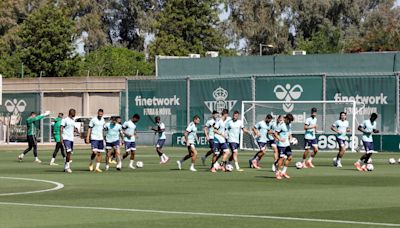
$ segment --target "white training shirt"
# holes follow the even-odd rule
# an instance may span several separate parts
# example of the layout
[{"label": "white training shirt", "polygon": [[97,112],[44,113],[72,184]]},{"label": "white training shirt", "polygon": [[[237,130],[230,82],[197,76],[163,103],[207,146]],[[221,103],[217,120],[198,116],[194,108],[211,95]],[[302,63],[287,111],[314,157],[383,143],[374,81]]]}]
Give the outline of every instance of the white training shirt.
[{"label": "white training shirt", "polygon": [[91,127],[91,134],[90,139],[93,140],[104,140],[103,129],[104,129],[105,121],[103,117],[102,116],[100,120],[99,121],[98,117],[94,117],[90,120],[89,125],[90,129]]},{"label": "white training shirt", "polygon": [[336,135],[338,139],[346,140],[347,137],[346,137],[348,126],[349,128],[349,122],[347,120],[341,121],[343,120],[337,120],[333,125],[339,132],[340,133]]},{"label": "white training shirt", "polygon": [[242,120],[238,120],[234,121],[235,120],[231,120],[226,124],[226,128],[228,132],[228,142],[233,143],[239,143],[240,141],[240,134],[242,129],[244,128]]},{"label": "white training shirt", "polygon": [[124,131],[124,132],[132,136],[130,137],[128,137],[128,136],[124,134],[124,141],[129,142],[135,142],[135,135],[136,127],[135,123],[132,122],[132,120],[128,120],[123,123],[122,127]]},{"label": "white training shirt", "polygon": [[277,133],[278,131],[279,138],[282,140],[277,141],[277,146],[280,147],[286,147],[290,146],[289,137],[289,136],[291,133],[291,124],[287,124],[284,122],[282,122],[278,124],[275,130]]},{"label": "white training shirt", "polygon": [[188,141],[187,143],[191,144],[195,144],[195,142],[197,131],[198,130],[196,124],[194,122],[190,122],[186,129],[186,132],[188,132],[188,136],[187,137]]},{"label": "white training shirt", "polygon": [[228,116],[224,122],[222,119],[220,119],[215,123],[214,128],[224,136],[219,135],[221,134],[216,134],[214,135],[214,139],[219,143],[226,143],[226,136],[227,138],[226,131],[226,126],[227,122],[231,120],[230,116],[229,118]]},{"label": "white training shirt", "polygon": [[69,116],[63,119],[62,118],[61,126],[65,127],[64,128],[62,134],[62,136],[63,140],[74,141],[74,136],[75,124],[75,120],[69,117]]},{"label": "white training shirt", "polygon": [[368,118],[368,120],[364,120],[361,126],[367,133],[364,133],[363,131],[362,141],[369,142],[373,142],[373,139],[372,134],[375,129],[376,131],[377,125],[376,121],[375,120],[372,124]]},{"label": "white training shirt", "polygon": [[214,139],[214,134],[215,136],[214,130],[214,126],[216,122],[217,121],[213,118],[212,118],[208,120],[205,125],[207,127],[209,139]]},{"label": "white training shirt", "polygon": [[[316,138],[315,132],[315,128],[311,128],[313,129],[306,129],[305,131],[304,138],[308,140],[312,140]],[[308,117],[305,121],[304,125],[309,126],[316,125],[317,123],[317,118],[315,117],[316,118],[310,117]]]},{"label": "white training shirt", "polygon": [[160,130],[165,130],[161,132],[156,133],[158,134],[158,138],[159,140],[166,139],[165,128],[165,124],[161,122],[156,125],[158,126]]}]

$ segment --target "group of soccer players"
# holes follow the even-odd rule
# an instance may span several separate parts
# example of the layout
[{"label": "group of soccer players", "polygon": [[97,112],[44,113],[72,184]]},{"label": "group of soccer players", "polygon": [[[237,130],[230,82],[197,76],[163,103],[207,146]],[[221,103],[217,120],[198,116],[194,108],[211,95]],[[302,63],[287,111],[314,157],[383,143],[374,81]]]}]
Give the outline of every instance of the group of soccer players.
[{"label": "group of soccer players", "polygon": [[[239,112],[235,110],[230,118],[228,109],[224,109],[221,113],[213,111],[211,117],[206,123],[203,129],[209,144],[210,149],[201,159],[204,165],[208,156],[212,155],[210,170],[212,172],[231,170],[228,166],[240,172],[244,170],[239,167],[238,153],[241,134],[243,132],[252,134],[257,142],[259,149],[253,157],[249,159],[249,168],[260,169],[260,162],[266,153],[269,146],[273,153],[273,160],[272,169],[277,179],[290,178],[287,172],[292,156],[291,144],[296,144],[297,140],[292,137],[292,129],[293,115],[289,113],[283,116],[278,116],[275,121],[272,115],[267,114],[264,120],[259,121],[249,130],[244,127],[243,121],[239,119]],[[131,119],[122,123],[119,117],[112,117],[110,122],[105,122],[103,109],[99,109],[96,116],[89,121],[89,128],[84,142],[91,145],[89,171],[101,172],[102,156],[105,152],[105,171],[110,168],[111,157],[115,157],[116,169],[122,170],[122,161],[129,156],[129,168],[135,169],[136,135],[136,125],[140,118],[138,114],[133,115]],[[64,172],[72,173],[71,164],[71,156],[73,152],[74,142],[75,122],[74,118],[76,113],[75,109],[70,109],[65,119],[61,112],[54,121],[54,135],[56,146],[51,160],[50,165],[57,165],[54,161],[59,150],[64,158]],[[302,168],[314,168],[313,160],[318,152],[318,142],[316,137],[317,129],[317,109],[312,107],[310,117],[304,121],[304,150]],[[362,138],[366,153],[353,165],[360,171],[364,171],[373,151],[372,133],[378,133],[376,125],[377,114],[373,113],[369,120],[365,120],[357,129],[363,133]],[[181,159],[176,162],[180,171],[185,160],[191,160],[190,171],[196,171],[195,164],[198,154],[195,145],[198,140],[197,134],[200,117],[196,115],[186,128],[184,135],[188,153]],[[336,167],[342,167],[341,161],[346,149],[347,134],[350,132],[349,123],[346,119],[346,113],[341,111],[339,119],[332,125],[331,130],[336,133],[336,137],[339,147],[339,151],[333,162]],[[41,163],[37,154],[37,150],[35,122],[51,114],[47,112],[41,115],[32,114],[26,121],[28,129],[27,136],[29,147],[19,155],[18,159],[22,161],[25,155],[32,149],[37,163]],[[157,136],[156,151],[160,159],[160,165],[168,162],[169,158],[162,149],[166,139],[165,130],[165,124],[161,122],[161,118],[158,116],[154,118],[157,126],[152,128]],[[121,153],[120,146],[125,146],[125,154]]]}]

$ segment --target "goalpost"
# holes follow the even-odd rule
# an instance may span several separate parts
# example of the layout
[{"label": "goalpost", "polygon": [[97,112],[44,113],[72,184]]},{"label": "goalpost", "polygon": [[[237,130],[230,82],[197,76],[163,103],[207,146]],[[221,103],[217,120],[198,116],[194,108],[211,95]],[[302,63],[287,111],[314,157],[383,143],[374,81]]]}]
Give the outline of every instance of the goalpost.
[{"label": "goalpost", "polygon": [[366,104],[354,101],[319,101],[315,100],[311,101],[242,101],[241,110],[241,118],[244,124],[244,127],[250,130],[251,134],[241,132],[240,149],[245,150],[257,150],[258,146],[252,133],[253,126],[258,122],[265,119],[266,115],[271,114],[275,122],[279,115],[283,115],[290,113],[294,116],[294,120],[292,124],[292,130],[293,134],[299,134],[298,139],[303,138],[300,135],[304,134],[304,120],[310,116],[311,108],[315,107],[318,110],[317,115],[317,135],[332,135],[335,133],[331,129],[332,124],[339,119],[339,112],[347,112],[347,119],[349,122],[351,130],[351,137],[347,140],[349,149],[350,147],[352,152],[354,152],[358,145],[358,137],[356,136],[358,126],[364,119],[369,117],[369,113],[363,111]]}]

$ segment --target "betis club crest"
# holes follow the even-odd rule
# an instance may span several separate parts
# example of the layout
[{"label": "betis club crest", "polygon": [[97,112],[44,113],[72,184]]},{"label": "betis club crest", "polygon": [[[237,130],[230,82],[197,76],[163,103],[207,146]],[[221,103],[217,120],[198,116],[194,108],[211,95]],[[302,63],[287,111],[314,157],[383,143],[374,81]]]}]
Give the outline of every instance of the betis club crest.
[{"label": "betis club crest", "polygon": [[229,95],[227,90],[223,89],[222,87],[218,87],[213,93],[214,101],[206,101],[204,102],[206,106],[210,111],[211,112],[215,110],[220,113],[223,109],[227,109],[230,111],[231,111],[237,102],[237,100],[227,100],[228,96]]}]

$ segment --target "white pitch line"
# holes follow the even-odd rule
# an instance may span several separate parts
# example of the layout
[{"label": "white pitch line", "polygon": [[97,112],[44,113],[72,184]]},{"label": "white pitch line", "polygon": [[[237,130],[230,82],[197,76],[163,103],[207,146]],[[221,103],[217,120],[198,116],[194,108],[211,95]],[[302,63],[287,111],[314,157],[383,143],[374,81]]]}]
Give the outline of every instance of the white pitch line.
[{"label": "white pitch line", "polygon": [[6,193],[0,193],[0,196],[6,196],[21,195],[30,194],[47,192],[51,191],[55,191],[64,188],[64,185],[61,183],[45,180],[36,179],[26,178],[8,177],[0,177],[0,179],[18,180],[27,181],[41,182],[45,183],[49,183],[55,185],[55,187],[53,188],[41,190],[32,191],[24,192]]},{"label": "white pitch line", "polygon": [[38,204],[21,203],[7,202],[0,202],[0,205],[18,206],[39,207],[55,208],[70,209],[82,209],[93,210],[116,211],[132,212],[147,213],[168,214],[179,215],[186,215],[203,216],[218,217],[241,218],[268,219],[275,220],[303,221],[312,222],[329,223],[342,224],[365,225],[379,226],[392,227],[400,227],[400,224],[386,223],[371,222],[367,222],[344,220],[338,220],[324,219],[310,218],[288,217],[279,216],[257,215],[234,214],[216,213],[194,212],[173,211],[155,210],[138,209],[118,208],[97,207],[79,206],[58,205]]}]

